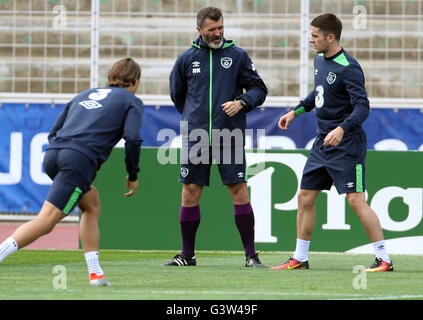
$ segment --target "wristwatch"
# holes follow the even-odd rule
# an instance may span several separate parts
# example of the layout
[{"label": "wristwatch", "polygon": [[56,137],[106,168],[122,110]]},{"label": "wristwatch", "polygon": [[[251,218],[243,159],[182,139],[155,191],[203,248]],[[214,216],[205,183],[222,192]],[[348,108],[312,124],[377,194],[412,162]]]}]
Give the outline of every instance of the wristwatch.
[{"label": "wristwatch", "polygon": [[243,99],[240,99],[241,104],[244,108],[248,105],[247,104]]}]

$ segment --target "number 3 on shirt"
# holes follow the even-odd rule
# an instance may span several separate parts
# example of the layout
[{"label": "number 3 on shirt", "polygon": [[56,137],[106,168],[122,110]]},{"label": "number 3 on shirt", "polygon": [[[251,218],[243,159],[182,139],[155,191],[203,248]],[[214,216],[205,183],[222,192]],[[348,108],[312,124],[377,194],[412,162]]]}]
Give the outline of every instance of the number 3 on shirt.
[{"label": "number 3 on shirt", "polygon": [[321,108],[324,104],[324,98],[323,93],[324,95],[324,89],[322,85],[318,85],[315,90],[317,94],[315,96],[315,107],[317,108]]},{"label": "number 3 on shirt", "polygon": [[92,92],[88,97],[89,99],[99,101],[105,99],[107,96],[112,90],[110,89],[97,89],[96,92]]}]

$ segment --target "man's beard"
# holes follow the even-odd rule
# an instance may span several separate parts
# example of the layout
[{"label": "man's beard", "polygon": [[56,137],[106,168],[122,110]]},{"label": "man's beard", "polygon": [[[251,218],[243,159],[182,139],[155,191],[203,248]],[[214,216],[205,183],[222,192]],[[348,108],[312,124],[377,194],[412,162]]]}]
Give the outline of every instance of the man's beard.
[{"label": "man's beard", "polygon": [[217,40],[217,38],[212,39],[208,38],[205,40],[207,40],[207,44],[210,48],[214,49],[218,49],[222,46],[223,42],[223,36],[218,38],[219,39],[220,39],[219,43],[214,43],[214,40]]}]

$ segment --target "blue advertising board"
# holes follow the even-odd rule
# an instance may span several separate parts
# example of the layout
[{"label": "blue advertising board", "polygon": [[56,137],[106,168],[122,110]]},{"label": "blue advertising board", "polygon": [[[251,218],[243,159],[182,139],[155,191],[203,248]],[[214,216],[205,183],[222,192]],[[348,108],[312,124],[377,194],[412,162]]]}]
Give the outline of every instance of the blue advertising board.
[{"label": "blue advertising board", "polygon": [[[38,212],[45,198],[51,181],[44,172],[42,164],[45,150],[47,146],[47,135],[54,121],[63,108],[64,104],[53,105],[45,104],[3,103],[0,108],[0,212]],[[304,114],[293,122],[289,130],[281,131],[277,126],[277,122],[280,116],[286,112],[287,108],[269,108],[263,107],[250,112],[247,117],[247,134],[246,147],[264,149],[309,149],[316,134],[315,116],[313,112]],[[423,114],[417,109],[373,109],[363,126],[367,134],[369,150],[423,150]],[[154,106],[146,105],[141,133],[143,140],[143,147],[159,147],[163,145],[178,146],[178,140],[181,116],[173,106]]]}]

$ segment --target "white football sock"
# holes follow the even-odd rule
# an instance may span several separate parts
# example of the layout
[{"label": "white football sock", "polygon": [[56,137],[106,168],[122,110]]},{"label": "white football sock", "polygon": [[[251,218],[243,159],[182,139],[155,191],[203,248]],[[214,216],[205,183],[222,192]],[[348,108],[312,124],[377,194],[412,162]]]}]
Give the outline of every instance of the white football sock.
[{"label": "white football sock", "polygon": [[299,239],[297,239],[296,242],[296,249],[293,258],[298,261],[303,262],[308,261],[308,254],[310,243],[310,241]]},{"label": "white football sock", "polygon": [[84,254],[88,269],[89,274],[95,273],[96,274],[99,276],[103,274],[104,273],[99,263],[99,252],[97,251],[91,251]]},{"label": "white football sock", "polygon": [[3,241],[0,245],[0,262],[1,262],[8,256],[18,250],[18,246],[16,242],[13,238],[9,237]]},{"label": "white football sock", "polygon": [[391,263],[391,261],[387,253],[385,244],[385,240],[380,240],[382,241],[374,242],[373,245],[374,249],[376,257],[376,258],[380,258],[384,261]]}]

